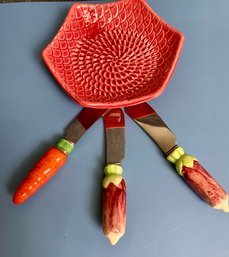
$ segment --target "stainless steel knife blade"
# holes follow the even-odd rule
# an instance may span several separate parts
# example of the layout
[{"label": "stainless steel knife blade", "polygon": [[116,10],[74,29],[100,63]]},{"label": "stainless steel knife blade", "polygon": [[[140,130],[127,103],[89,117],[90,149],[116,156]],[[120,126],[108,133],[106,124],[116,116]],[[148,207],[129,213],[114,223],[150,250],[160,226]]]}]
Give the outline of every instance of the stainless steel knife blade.
[{"label": "stainless steel knife blade", "polygon": [[147,133],[156,143],[166,155],[167,155],[177,147],[176,141],[176,137],[173,133],[167,126],[161,118],[154,110],[151,106],[146,103],[143,103],[138,105],[127,107],[125,108],[125,112]]},{"label": "stainless steel knife blade", "polygon": [[75,144],[87,130],[88,129],[103,115],[107,112],[107,109],[97,109],[87,108],[83,108],[77,117],[68,127],[65,132],[65,139]]},{"label": "stainless steel knife blade", "polygon": [[121,163],[125,156],[125,123],[123,111],[120,109],[110,109],[104,116],[104,121],[106,136],[106,160],[107,164]]}]

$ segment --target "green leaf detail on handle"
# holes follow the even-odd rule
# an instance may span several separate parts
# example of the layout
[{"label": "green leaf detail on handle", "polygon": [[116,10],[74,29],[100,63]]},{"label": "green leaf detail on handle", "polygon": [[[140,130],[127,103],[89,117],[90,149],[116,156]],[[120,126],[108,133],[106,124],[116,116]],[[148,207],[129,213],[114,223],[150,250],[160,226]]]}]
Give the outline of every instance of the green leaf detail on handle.
[{"label": "green leaf detail on handle", "polygon": [[58,142],[56,147],[61,151],[69,155],[74,149],[74,144],[65,139],[60,139],[62,140],[58,140],[60,141]]},{"label": "green leaf detail on handle", "polygon": [[180,158],[182,156],[185,154],[184,149],[180,146],[178,147],[167,156],[167,160],[170,162],[175,164]]},{"label": "green leaf detail on handle", "polygon": [[118,187],[118,186],[122,180],[124,178],[120,175],[109,175],[105,177],[103,181],[103,187],[106,188],[108,187],[110,183],[112,183],[116,186]]},{"label": "green leaf detail on handle", "polygon": [[181,156],[179,160],[177,160],[176,165],[176,169],[178,173],[178,174],[182,176],[183,175],[182,173],[183,167],[192,168],[193,168],[194,164],[194,160],[198,160],[195,157],[190,155],[184,154],[185,155]]},{"label": "green leaf detail on handle", "polygon": [[114,164],[107,164],[109,165],[105,166],[104,171],[105,175],[122,175],[123,170],[121,166],[122,165]]},{"label": "green leaf detail on handle", "polygon": [[192,168],[194,165],[194,160],[198,160],[193,156],[185,154],[184,149],[180,146],[179,146],[172,152],[167,156],[167,160],[170,162],[175,164],[176,165],[176,169],[178,173],[178,174],[182,176],[182,171],[184,166],[185,167]]},{"label": "green leaf detail on handle", "polygon": [[116,186],[118,186],[122,180],[123,178],[122,176],[123,170],[121,166],[117,164],[108,164],[104,169],[104,174],[105,172],[106,176],[103,181],[103,187],[106,188],[108,187],[110,183],[112,183]]}]

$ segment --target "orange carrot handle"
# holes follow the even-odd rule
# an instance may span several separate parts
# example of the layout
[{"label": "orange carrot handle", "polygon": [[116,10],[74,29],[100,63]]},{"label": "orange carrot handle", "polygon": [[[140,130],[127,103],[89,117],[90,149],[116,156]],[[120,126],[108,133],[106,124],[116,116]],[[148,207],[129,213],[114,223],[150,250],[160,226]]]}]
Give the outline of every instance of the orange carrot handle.
[{"label": "orange carrot handle", "polygon": [[67,155],[73,150],[73,144],[63,139],[57,144],[57,147],[53,147],[48,150],[40,160],[39,160],[21,183],[15,193],[13,197],[13,202],[16,204],[20,204],[24,202],[34,194],[45,184],[52,178],[65,163],[67,159]]}]

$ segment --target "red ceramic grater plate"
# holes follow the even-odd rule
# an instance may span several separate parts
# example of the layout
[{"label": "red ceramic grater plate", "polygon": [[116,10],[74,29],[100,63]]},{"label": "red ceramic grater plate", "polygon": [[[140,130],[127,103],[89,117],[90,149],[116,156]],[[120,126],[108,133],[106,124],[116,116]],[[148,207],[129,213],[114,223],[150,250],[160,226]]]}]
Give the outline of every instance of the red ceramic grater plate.
[{"label": "red ceramic grater plate", "polygon": [[98,4],[83,4],[77,3],[72,6],[64,22],[57,34],[50,44],[45,48],[42,54],[44,60],[50,70],[63,89],[78,103],[83,106],[94,108],[109,108],[129,106],[135,104],[147,101],[160,95],[165,89],[177,63],[183,45],[184,39],[183,34],[174,29],[159,17],[148,5],[145,0],[121,0],[117,2]]}]

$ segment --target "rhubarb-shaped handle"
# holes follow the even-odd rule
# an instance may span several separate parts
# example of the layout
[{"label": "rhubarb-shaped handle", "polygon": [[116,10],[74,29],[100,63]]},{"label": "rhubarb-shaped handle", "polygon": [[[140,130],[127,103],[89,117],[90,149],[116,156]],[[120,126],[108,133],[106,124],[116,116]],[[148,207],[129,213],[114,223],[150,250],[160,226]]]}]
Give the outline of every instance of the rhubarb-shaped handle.
[{"label": "rhubarb-shaped handle", "polygon": [[213,208],[220,209],[226,212],[229,212],[228,201],[228,195],[225,191],[209,173],[205,170],[194,156],[189,155],[185,154],[185,153],[182,147],[178,147],[171,153],[167,156],[167,160],[175,164],[178,174],[182,176],[187,183],[199,196],[213,207]]},{"label": "rhubarb-shaped handle", "polygon": [[50,148],[36,164],[21,183],[15,193],[13,197],[13,202],[16,204],[20,204],[24,202],[34,194],[45,184],[52,178],[65,163],[67,159],[67,155],[70,154],[74,147],[74,144],[62,138],[58,143],[56,147]]},{"label": "rhubarb-shaped handle", "polygon": [[115,245],[118,241],[125,233],[126,219],[126,184],[124,179],[122,176],[122,171],[123,171],[121,166],[117,164],[110,164],[105,167],[104,171],[106,175],[103,181],[103,202],[102,219],[103,231],[105,235],[108,239],[112,245]]}]

